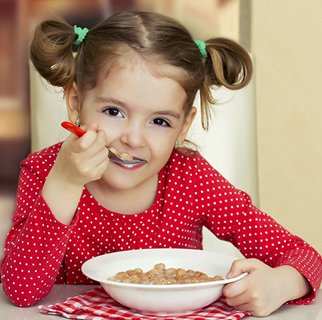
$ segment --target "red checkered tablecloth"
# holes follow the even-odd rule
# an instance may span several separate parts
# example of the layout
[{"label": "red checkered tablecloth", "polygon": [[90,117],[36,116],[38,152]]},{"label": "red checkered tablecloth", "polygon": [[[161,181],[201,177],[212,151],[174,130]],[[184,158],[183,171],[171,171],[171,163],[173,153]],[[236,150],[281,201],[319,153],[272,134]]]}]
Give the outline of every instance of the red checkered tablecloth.
[{"label": "red checkered tablecloth", "polygon": [[226,304],[223,297],[208,306],[198,310],[193,313],[187,315],[183,315],[175,317],[171,316],[164,316],[164,317],[141,314],[133,310],[127,308],[118,303],[107,294],[102,287],[98,287],[75,297],[70,298],[60,303],[46,306],[39,306],[40,312],[46,314],[54,314],[62,316],[69,319],[100,320],[106,319],[121,320],[153,320],[157,319],[168,320],[181,319],[194,320],[221,319],[236,320],[250,314],[246,312],[238,311]]}]

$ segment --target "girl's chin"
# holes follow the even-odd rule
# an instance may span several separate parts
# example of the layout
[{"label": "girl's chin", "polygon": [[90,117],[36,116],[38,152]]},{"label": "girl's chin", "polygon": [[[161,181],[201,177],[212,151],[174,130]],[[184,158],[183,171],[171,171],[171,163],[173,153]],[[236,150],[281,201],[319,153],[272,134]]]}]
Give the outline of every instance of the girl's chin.
[{"label": "girl's chin", "polygon": [[143,187],[152,183],[153,187],[158,180],[158,171],[154,171],[148,170],[144,170],[144,165],[141,164],[139,165],[142,170],[135,170],[140,168],[138,167],[125,167],[118,164],[108,165],[108,168],[101,178],[99,184],[107,191],[109,188],[112,192],[125,191],[137,190],[142,187]]}]

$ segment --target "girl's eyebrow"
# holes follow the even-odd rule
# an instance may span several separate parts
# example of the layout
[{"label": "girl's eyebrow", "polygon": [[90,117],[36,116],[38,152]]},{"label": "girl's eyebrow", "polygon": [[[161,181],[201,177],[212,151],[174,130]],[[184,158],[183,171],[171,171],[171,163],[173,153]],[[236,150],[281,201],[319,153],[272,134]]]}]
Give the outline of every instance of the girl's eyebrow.
[{"label": "girl's eyebrow", "polygon": [[[128,106],[123,102],[113,98],[101,97],[97,97],[95,100],[95,102],[102,103],[110,103],[124,107]],[[167,116],[173,117],[177,119],[180,119],[180,114],[171,110],[161,110],[163,111],[159,111],[155,112],[156,115]]]},{"label": "girl's eyebrow", "polygon": [[95,99],[95,102],[102,103],[111,103],[117,105],[119,105],[125,107],[126,105],[125,103],[116,99],[110,98],[100,96]]},{"label": "girl's eyebrow", "polygon": [[166,116],[175,117],[173,118],[180,119],[180,114],[176,112],[168,110],[164,110],[166,111],[160,111],[156,112],[157,115]]}]

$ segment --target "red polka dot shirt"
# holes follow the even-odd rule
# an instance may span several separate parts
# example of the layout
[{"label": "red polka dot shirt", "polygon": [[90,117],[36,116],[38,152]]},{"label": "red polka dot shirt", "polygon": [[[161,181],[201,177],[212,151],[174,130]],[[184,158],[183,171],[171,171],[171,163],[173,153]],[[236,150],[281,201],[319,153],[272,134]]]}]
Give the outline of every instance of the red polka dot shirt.
[{"label": "red polka dot shirt", "polygon": [[246,258],[256,258],[271,266],[292,265],[308,279],[313,288],[310,296],[291,302],[300,304],[312,301],[321,282],[322,264],[321,256],[311,247],[301,239],[291,234],[267,215],[252,205],[250,197],[245,193],[235,188],[227,181],[198,154],[193,156],[174,151],[166,166],[159,173],[159,183],[154,205],[144,212],[132,215],[125,215],[112,212],[103,207],[96,201],[85,187],[73,220],[71,225],[65,225],[57,221],[42,197],[41,191],[45,180],[60,150],[61,143],[39,152],[30,154],[22,163],[12,228],[7,236],[1,270],[3,288],[7,296],[18,306],[29,306],[43,299],[50,291],[54,283],[81,284],[93,283],[81,273],[81,265],[87,260],[98,255],[118,251],[145,248],[179,248],[202,249],[202,226],[207,227],[220,239],[232,242]]}]

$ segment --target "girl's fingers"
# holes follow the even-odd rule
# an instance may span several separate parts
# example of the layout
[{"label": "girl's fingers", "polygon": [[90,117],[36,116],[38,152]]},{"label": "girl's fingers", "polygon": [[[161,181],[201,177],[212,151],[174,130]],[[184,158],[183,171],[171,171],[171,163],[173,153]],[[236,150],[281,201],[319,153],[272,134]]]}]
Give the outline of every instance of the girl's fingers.
[{"label": "girl's fingers", "polygon": [[70,134],[68,138],[64,141],[64,147],[67,147],[70,152],[75,154],[84,152],[85,151],[93,144],[96,138],[97,134],[96,132],[92,130],[88,130],[83,136],[79,137],[73,134]]},{"label": "girl's fingers", "polygon": [[106,146],[107,142],[105,131],[99,130],[96,135],[95,141],[93,142],[91,146],[88,150],[87,155],[89,159],[98,157],[97,158],[97,163],[101,162],[107,158],[108,156],[108,150]]},{"label": "girl's fingers", "polygon": [[293,267],[287,266],[282,266],[273,268],[256,259],[237,260],[232,264],[230,272],[232,277],[243,272],[248,272],[248,275],[237,281],[228,284],[223,288],[223,293],[226,297],[227,304],[237,309],[249,311],[253,315],[262,317],[268,315],[287,301],[292,299],[294,290],[292,287],[292,282],[298,280],[298,272]]},{"label": "girl's fingers", "polygon": [[107,144],[105,132],[101,130],[97,131],[95,131],[92,129],[88,129],[85,134],[81,137],[77,137],[74,135],[70,135],[73,137],[69,137],[70,140],[73,141],[70,146],[69,150],[74,153],[83,153],[86,157],[90,158],[100,151],[101,150],[105,148],[106,150],[106,144]]},{"label": "girl's fingers", "polygon": [[223,293],[226,298],[234,298],[243,294],[247,291],[247,282],[246,280],[247,276],[235,282],[225,285],[223,289]]},{"label": "girl's fingers", "polygon": [[99,126],[96,122],[92,124],[84,126],[81,126],[81,129],[85,132],[83,136],[79,137],[78,136],[74,134],[70,134],[70,136],[66,139],[65,143],[67,140],[70,145],[69,144],[69,149],[71,152],[78,153],[83,152],[87,149],[94,143],[97,138],[98,133],[102,130],[99,130]]},{"label": "girl's fingers", "polygon": [[[247,272],[249,275],[235,282],[230,283],[225,286],[223,290],[223,294],[229,299],[234,298],[239,299],[236,297],[244,295],[243,296],[246,300],[248,298],[244,296],[245,292],[249,289],[249,284],[250,274],[256,270],[262,263],[256,259],[243,259],[239,260],[235,260],[232,264],[230,270],[227,275],[227,278],[232,278],[238,276],[243,273]],[[242,303],[247,300],[239,301],[238,305]],[[232,301],[234,300],[229,300]]]},{"label": "girl's fingers", "polygon": [[101,178],[103,174],[106,170],[108,166],[109,160],[108,158],[105,158],[105,160],[98,164],[95,168],[93,178],[92,180],[97,180]]},{"label": "girl's fingers", "polygon": [[246,298],[244,294],[243,294],[233,298],[227,298],[226,296],[226,301],[227,305],[234,307],[237,310],[246,311],[250,312],[252,307],[249,303],[247,298]]},{"label": "girl's fingers", "polygon": [[92,130],[96,132],[99,130],[99,124],[97,123],[93,123],[88,125],[83,125],[80,127],[83,131],[87,132],[88,130]]},{"label": "girl's fingers", "polygon": [[108,154],[108,150],[105,146],[105,143],[100,142],[96,140],[91,147],[82,153],[82,158],[78,160],[78,164],[80,172],[85,176],[88,176],[90,180],[95,180],[100,177],[103,173],[101,167],[106,168],[109,162]]},{"label": "girl's fingers", "polygon": [[88,166],[94,170],[98,170],[97,169],[103,166],[107,167],[107,166],[109,162],[108,152],[107,148],[99,150],[93,157],[91,157],[88,161]]},{"label": "girl's fingers", "polygon": [[232,264],[230,269],[226,276],[228,279],[231,278],[239,276],[241,274],[246,272],[249,273],[253,272],[256,268],[257,260],[255,259],[238,259],[240,260],[235,260]]},{"label": "girl's fingers", "polygon": [[93,125],[82,129],[87,130],[83,136],[79,137],[72,135],[65,140],[61,151],[65,150],[62,155],[62,164],[61,168],[70,175],[72,174],[74,180],[86,183],[100,178],[106,169],[109,163],[107,144],[105,132],[100,130],[94,131],[96,125]]}]

